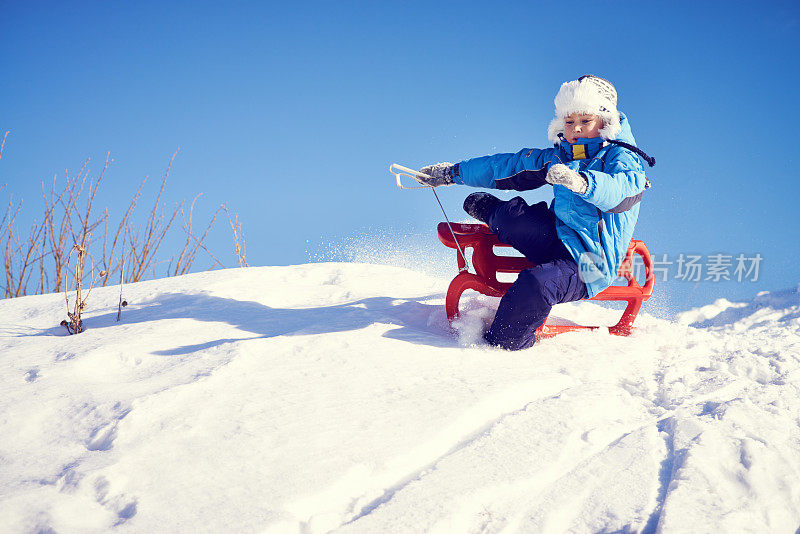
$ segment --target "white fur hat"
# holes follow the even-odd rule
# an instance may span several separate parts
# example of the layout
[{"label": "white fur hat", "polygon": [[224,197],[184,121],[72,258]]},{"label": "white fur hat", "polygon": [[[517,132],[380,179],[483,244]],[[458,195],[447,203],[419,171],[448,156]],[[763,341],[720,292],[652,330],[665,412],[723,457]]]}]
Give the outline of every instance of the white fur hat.
[{"label": "white fur hat", "polygon": [[617,93],[613,85],[607,80],[591,75],[585,75],[576,80],[563,83],[554,99],[556,116],[551,122],[548,129],[548,138],[555,143],[561,142],[559,135],[564,133],[564,119],[574,113],[583,113],[599,115],[603,120],[603,128],[599,131],[602,139],[614,139],[621,129],[620,124],[620,118],[617,108]]}]

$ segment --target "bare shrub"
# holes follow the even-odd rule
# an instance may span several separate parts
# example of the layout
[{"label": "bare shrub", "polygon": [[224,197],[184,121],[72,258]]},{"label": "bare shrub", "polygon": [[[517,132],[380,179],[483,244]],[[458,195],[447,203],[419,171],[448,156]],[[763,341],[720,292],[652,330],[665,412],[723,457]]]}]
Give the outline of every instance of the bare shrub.
[{"label": "bare shrub", "polygon": [[26,295],[28,285],[36,263],[39,262],[38,251],[39,244],[45,225],[34,221],[27,237],[22,240],[15,229],[15,222],[22,206],[22,200],[13,208],[13,200],[9,202],[4,219],[7,219],[6,233],[4,252],[4,263],[6,278],[5,297],[17,297]]},{"label": "bare shrub", "polygon": [[211,268],[218,266],[225,268],[222,262],[208,250],[203,243],[211,229],[219,213],[224,208],[221,206],[217,209],[206,227],[205,231],[199,239],[193,233],[192,223],[194,207],[195,203],[202,194],[197,194],[190,205],[189,215],[188,220],[185,216],[183,209],[181,209],[181,215],[183,222],[183,228],[186,235],[186,241],[176,263],[174,271],[171,273],[175,276],[185,274],[189,272],[195,259],[198,250],[203,249],[215,262]]},{"label": "bare shrub", "polygon": [[[239,266],[247,266],[244,256],[244,241],[237,215],[234,223],[224,203],[215,211],[199,237],[194,233],[193,220],[195,204],[201,195],[195,196],[186,213],[183,201],[168,209],[162,200],[170,170],[177,155],[177,150],[171,157],[148,215],[141,227],[133,223],[133,216],[148,177],[141,182],[132,197],[125,212],[116,224],[110,226],[107,209],[98,214],[94,206],[99,187],[112,161],[109,153],[97,181],[89,177],[88,158],[76,176],[67,172],[60,187],[56,176],[47,187],[42,183],[44,210],[41,222],[34,221],[26,235],[19,231],[17,222],[22,209],[22,202],[10,197],[0,224],[0,245],[5,273],[3,296],[7,298],[25,295],[31,290],[38,294],[64,291],[69,320],[61,322],[72,334],[84,330],[81,314],[94,287],[106,285],[118,275],[121,292],[123,283],[137,282],[156,275],[160,248],[179,215],[186,238],[182,247],[169,263],[167,275],[176,276],[190,272],[200,251],[213,261],[209,268],[225,268],[222,262],[204,244],[221,210],[225,210],[234,233],[234,245]],[[0,144],[1,159],[8,131]],[[120,310],[124,303],[120,292]],[[74,290],[74,301],[69,297]],[[6,188],[0,184],[0,192]]]},{"label": "bare shrub", "polygon": [[[27,288],[36,263],[41,261],[40,241],[46,224],[34,221],[26,237],[22,237],[15,224],[23,204],[22,200],[16,203],[11,195],[2,220],[2,234],[0,234],[0,243],[5,242],[3,249],[3,259],[5,279],[4,297],[17,297],[27,294]],[[0,144],[0,160],[9,131],[6,131]],[[2,185],[0,190],[4,189],[6,185]]]},{"label": "bare shrub", "polygon": [[[84,173],[77,193],[73,193],[75,187],[68,188],[70,193],[67,203],[67,209],[72,211],[80,224],[76,232],[70,224],[70,229],[73,241],[73,246],[70,253],[75,252],[77,257],[73,285],[75,293],[75,299],[71,312],[68,295],[65,291],[67,310],[69,320],[67,330],[76,335],[84,330],[81,316],[91,291],[95,287],[97,270],[92,265],[88,273],[84,273],[87,260],[91,262],[91,256],[89,252],[92,232],[107,219],[106,211],[99,217],[93,220],[92,210],[97,191],[111,162],[110,153],[106,157],[104,167],[97,181],[90,180],[85,209],[80,211],[77,204],[77,198],[83,190],[87,177]],[[85,274],[90,277],[90,286],[85,296],[82,295],[83,283]],[[71,213],[67,213],[67,219],[71,221]],[[70,261],[67,257],[67,266]],[[101,276],[107,273],[102,272]]]},{"label": "bare shrub", "polygon": [[130,253],[129,260],[129,281],[134,282],[142,281],[153,264],[157,253],[163,240],[180,210],[180,206],[175,206],[173,210],[165,216],[164,206],[160,202],[170,170],[178,151],[176,151],[172,156],[166,170],[159,190],[144,229],[141,233],[128,224]]},{"label": "bare shrub", "polygon": [[[141,183],[128,206],[127,210],[119,223],[108,255],[106,255],[107,235],[107,230],[104,235],[103,250],[103,259],[106,273],[102,280],[102,286],[106,285],[111,274],[118,271],[121,273],[120,284],[123,283],[124,266],[125,262],[124,247],[124,241],[127,234],[128,222],[129,218],[135,207],[141,194],[142,189],[147,181],[146,177]],[[113,268],[117,246],[118,242],[122,250],[121,257]]]}]

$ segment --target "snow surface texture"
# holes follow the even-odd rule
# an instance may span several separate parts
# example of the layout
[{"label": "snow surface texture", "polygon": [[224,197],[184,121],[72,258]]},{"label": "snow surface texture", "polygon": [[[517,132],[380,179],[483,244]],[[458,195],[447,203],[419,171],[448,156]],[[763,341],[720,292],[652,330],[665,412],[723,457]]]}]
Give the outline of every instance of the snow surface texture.
[{"label": "snow surface texture", "polygon": [[[504,532],[796,532],[800,519],[800,302],[797,289],[762,296],[743,306],[724,301],[682,314],[676,323],[640,313],[635,334],[625,339],[599,331],[565,334],[524,351],[507,352],[474,343],[498,301],[474,296],[456,334],[449,329],[442,306],[447,281],[404,269],[376,265],[333,263],[230,270],[141,283],[124,288],[129,305],[115,322],[118,288],[97,289],[90,298],[85,333],[70,337],[58,324],[65,315],[62,294],[0,301],[0,529],[4,532],[263,532],[267,533]],[[578,322],[614,324],[620,312],[586,302],[555,308]]]}]

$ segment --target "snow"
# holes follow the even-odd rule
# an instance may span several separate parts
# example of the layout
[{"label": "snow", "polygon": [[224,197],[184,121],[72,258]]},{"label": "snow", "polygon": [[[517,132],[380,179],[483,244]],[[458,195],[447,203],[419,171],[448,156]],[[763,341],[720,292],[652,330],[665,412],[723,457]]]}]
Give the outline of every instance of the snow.
[{"label": "snow", "polygon": [[[97,288],[90,297],[85,333],[70,337],[58,324],[65,316],[64,295],[47,295],[0,301],[0,389],[0,530],[10,532],[138,532],[233,531],[277,533],[449,532],[796,532],[800,519],[800,304],[797,288],[759,296],[750,303],[719,302],[684,314],[672,322],[641,312],[634,335],[623,339],[601,331],[564,334],[525,351],[505,352],[477,342],[498,301],[477,296],[467,303],[465,318],[451,331],[443,313],[443,293],[449,281],[402,268],[349,262],[217,271],[126,286],[122,322],[115,321],[119,287]],[[588,302],[556,307],[557,315],[582,323],[614,324],[620,313]]]}]

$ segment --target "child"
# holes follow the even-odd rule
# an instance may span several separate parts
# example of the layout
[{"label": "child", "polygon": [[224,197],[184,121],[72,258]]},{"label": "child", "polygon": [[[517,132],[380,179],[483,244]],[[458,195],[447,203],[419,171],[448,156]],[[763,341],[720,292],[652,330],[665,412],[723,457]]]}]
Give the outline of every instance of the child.
[{"label": "child", "polygon": [[548,137],[556,146],[545,149],[525,149],[513,154],[497,154],[465,160],[457,164],[441,163],[424,167],[420,171],[432,177],[419,182],[432,186],[462,184],[470,186],[522,191],[535,189],[548,183],[553,185],[554,198],[549,208],[544,201],[530,206],[519,196],[505,202],[486,192],[471,193],[465,200],[463,209],[473,217],[487,224],[500,240],[514,247],[537,266],[523,271],[501,300],[494,321],[484,337],[490,344],[513,350],[528,348],[536,341],[535,332],[545,321],[553,305],[594,296],[612,284],[632,238],[643,192],[649,185],[637,155],[652,165],[656,162],[637,147],[626,116],[617,110],[617,93],[610,81],[591,75],[563,83],[555,99],[555,117],[549,125]]}]

